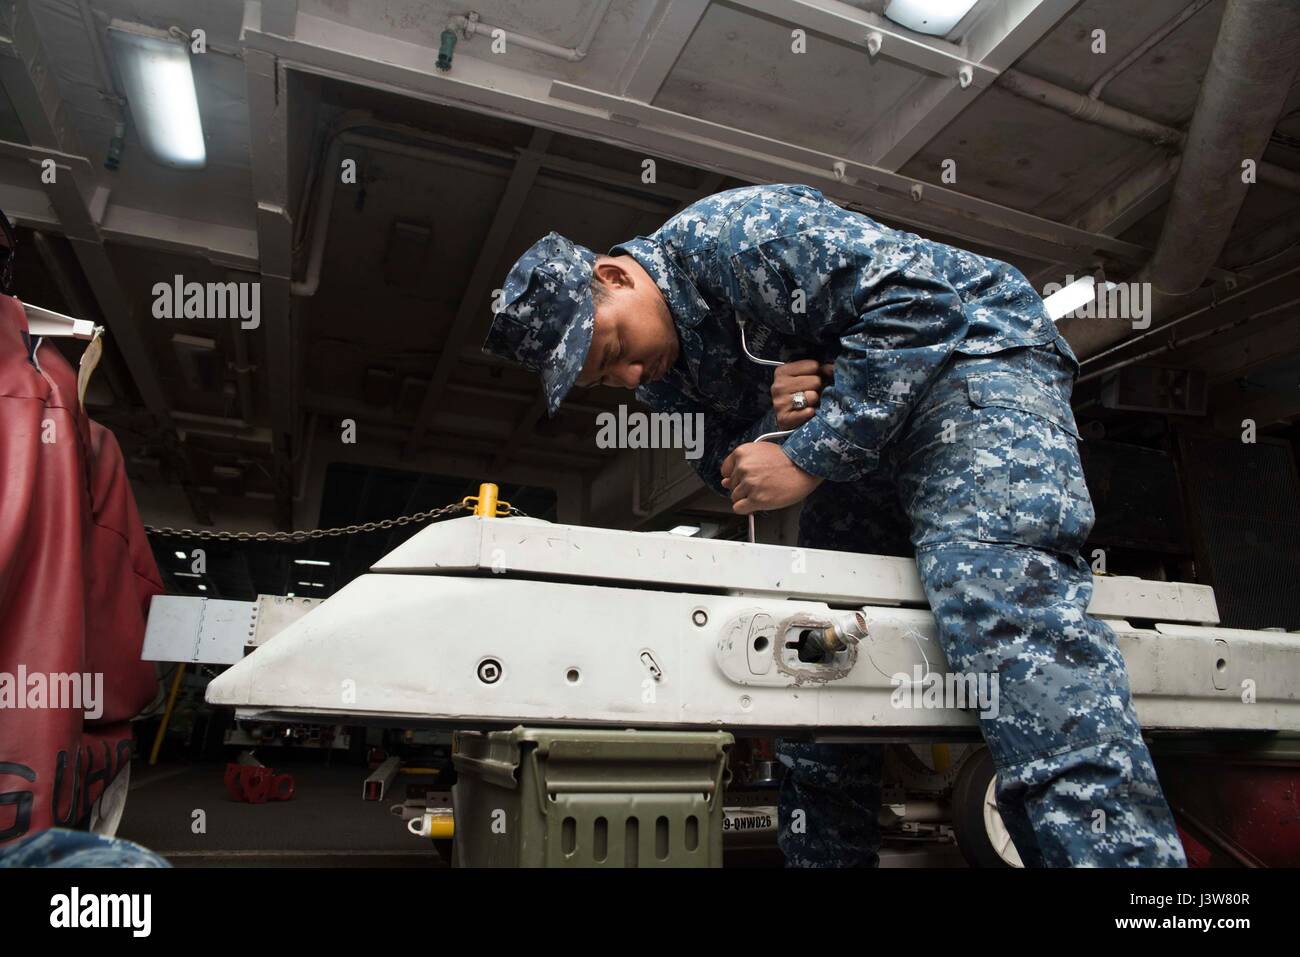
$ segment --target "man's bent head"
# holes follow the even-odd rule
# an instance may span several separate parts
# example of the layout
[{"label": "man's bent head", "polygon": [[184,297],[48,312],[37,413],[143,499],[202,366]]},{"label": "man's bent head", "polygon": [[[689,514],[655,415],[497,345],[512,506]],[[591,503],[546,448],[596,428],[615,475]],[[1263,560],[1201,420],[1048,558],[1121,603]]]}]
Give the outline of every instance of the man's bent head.
[{"label": "man's bent head", "polygon": [[590,348],[577,382],[579,386],[604,385],[632,389],[665,376],[678,357],[679,345],[671,314],[662,294],[651,277],[632,256],[621,255],[616,257],[603,256],[598,259],[593,276],[593,290],[596,312],[596,321]]},{"label": "man's bent head", "polygon": [[549,413],[553,416],[572,386],[602,384],[632,388],[664,376],[678,356],[677,335],[666,303],[650,275],[630,256],[603,257],[552,232],[528,249],[512,268],[502,288],[501,307],[496,311],[483,350],[518,363],[541,376]]}]

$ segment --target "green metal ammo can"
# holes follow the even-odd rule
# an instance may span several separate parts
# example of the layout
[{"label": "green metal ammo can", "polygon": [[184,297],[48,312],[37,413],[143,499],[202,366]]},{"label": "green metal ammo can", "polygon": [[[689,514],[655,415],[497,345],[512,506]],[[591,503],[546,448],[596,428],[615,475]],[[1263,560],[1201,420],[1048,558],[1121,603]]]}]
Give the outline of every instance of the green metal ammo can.
[{"label": "green metal ammo can", "polygon": [[722,864],[723,789],[728,780],[727,751],[735,741],[730,733],[571,729],[516,728],[510,731],[457,733],[454,760],[457,778],[453,791],[455,826],[453,864],[464,867],[718,867]]}]

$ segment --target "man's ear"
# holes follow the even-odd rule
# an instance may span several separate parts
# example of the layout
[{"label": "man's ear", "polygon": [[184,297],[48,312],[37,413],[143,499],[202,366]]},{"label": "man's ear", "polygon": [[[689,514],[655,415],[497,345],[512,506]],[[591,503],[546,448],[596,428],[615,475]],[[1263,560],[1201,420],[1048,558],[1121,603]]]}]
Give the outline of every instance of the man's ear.
[{"label": "man's ear", "polygon": [[631,287],[633,283],[632,276],[624,266],[612,257],[599,260],[593,270],[595,277],[601,281],[607,288],[624,287]]}]

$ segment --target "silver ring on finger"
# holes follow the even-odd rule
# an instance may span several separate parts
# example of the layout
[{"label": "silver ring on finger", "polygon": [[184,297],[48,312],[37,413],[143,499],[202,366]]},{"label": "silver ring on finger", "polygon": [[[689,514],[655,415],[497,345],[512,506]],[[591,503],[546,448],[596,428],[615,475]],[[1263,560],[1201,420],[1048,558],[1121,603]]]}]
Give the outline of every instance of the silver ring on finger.
[{"label": "silver ring on finger", "polygon": [[800,391],[793,394],[792,399],[792,406],[793,410],[798,411],[806,409],[808,405],[805,391]]}]

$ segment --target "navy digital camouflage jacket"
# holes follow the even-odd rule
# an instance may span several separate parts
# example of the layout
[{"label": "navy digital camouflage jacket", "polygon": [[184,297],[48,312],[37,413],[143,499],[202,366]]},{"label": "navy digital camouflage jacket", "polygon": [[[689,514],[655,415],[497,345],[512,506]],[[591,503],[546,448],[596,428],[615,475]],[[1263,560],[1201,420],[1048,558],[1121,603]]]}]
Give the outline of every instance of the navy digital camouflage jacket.
[{"label": "navy digital camouflage jacket", "polygon": [[681,353],[667,377],[637,389],[638,399],[659,412],[704,413],[705,454],[693,463],[706,483],[720,493],[720,464],[736,446],[777,428],[770,393],[773,369],[753,363],[742,353],[738,325],[743,322],[750,351],[763,358],[785,361],[808,358],[834,362],[834,383],[823,391],[817,414],[783,442],[787,455],[805,471],[833,482],[851,481],[872,470],[917,401],[954,351],[978,355],[1054,341],[1058,333],[1040,298],[1019,270],[1005,263],[881,225],[865,215],[843,209],[807,185],[769,185],[732,189],[691,204],[652,234],[613,247],[611,255],[630,254],[654,278],[670,308],[681,343]]}]

